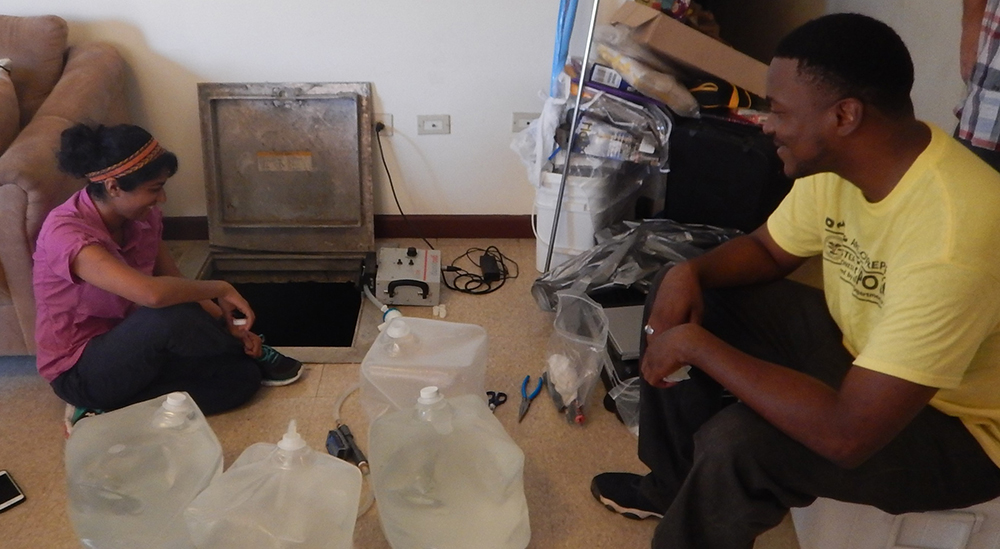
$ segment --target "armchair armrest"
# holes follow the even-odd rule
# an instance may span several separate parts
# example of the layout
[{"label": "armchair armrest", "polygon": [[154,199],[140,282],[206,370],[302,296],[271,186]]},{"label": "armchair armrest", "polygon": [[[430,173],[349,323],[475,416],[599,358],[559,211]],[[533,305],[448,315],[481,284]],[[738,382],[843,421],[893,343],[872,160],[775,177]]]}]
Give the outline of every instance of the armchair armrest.
[{"label": "armchair armrest", "polygon": [[85,185],[85,181],[60,172],[56,158],[62,131],[79,122],[90,122],[111,125],[127,122],[128,117],[125,94],[125,64],[116,50],[108,44],[92,43],[69,49],[66,66],[58,83],[32,119],[0,158],[0,262],[28,349],[34,351],[35,304],[32,289],[31,257],[41,225],[49,211]]}]

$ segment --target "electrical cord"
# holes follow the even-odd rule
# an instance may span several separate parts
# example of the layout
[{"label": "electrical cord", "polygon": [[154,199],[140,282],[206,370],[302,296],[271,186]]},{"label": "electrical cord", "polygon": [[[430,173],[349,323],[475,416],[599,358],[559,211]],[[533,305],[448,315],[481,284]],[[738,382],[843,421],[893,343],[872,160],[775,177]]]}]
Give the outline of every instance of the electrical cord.
[{"label": "electrical cord", "polygon": [[[385,158],[383,150],[383,146],[381,140],[381,131],[385,129],[385,125],[381,122],[375,123],[375,131],[379,149],[381,160],[388,178],[393,197],[398,210],[413,234],[419,234],[414,228],[411,222],[403,211],[399,202],[390,171]],[[435,249],[426,238],[420,236],[421,240],[433,251]]]},{"label": "electrical cord", "polygon": [[[458,292],[473,295],[484,295],[500,289],[508,279],[518,278],[519,268],[516,262],[502,254],[496,246],[490,246],[486,248],[471,248],[442,269],[442,277],[447,288]],[[495,279],[491,277],[483,267],[484,260],[494,262],[499,273]],[[455,264],[464,258],[480,270],[482,274],[474,273]],[[506,263],[513,265],[514,271],[512,275]],[[478,262],[472,254],[480,254]],[[450,281],[448,275],[454,275]]]}]

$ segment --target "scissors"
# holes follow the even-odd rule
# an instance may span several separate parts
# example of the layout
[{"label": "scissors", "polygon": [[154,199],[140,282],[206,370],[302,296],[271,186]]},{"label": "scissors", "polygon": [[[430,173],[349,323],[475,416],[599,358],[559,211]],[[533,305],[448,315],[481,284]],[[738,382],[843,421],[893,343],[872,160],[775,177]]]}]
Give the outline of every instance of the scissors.
[{"label": "scissors", "polygon": [[503,392],[491,391],[487,391],[488,401],[491,412],[495,411],[497,407],[503,404],[507,401],[507,394]]},{"label": "scissors", "polygon": [[522,382],[521,391],[522,400],[519,409],[518,422],[520,423],[530,407],[531,401],[539,394],[545,378],[540,378],[534,390],[529,395],[527,392],[527,385],[530,379],[530,375],[527,375]]}]

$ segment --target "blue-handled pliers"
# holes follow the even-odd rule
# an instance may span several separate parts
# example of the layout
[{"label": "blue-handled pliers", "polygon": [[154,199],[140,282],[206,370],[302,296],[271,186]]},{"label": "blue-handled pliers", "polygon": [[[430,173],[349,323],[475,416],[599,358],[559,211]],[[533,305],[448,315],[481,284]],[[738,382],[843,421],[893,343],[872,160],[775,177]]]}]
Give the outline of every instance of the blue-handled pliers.
[{"label": "blue-handled pliers", "polygon": [[531,402],[539,393],[544,382],[544,378],[539,378],[537,385],[529,395],[527,392],[527,386],[530,379],[530,375],[527,375],[522,382],[521,391],[522,400],[519,408],[518,421],[520,423],[530,407]]}]

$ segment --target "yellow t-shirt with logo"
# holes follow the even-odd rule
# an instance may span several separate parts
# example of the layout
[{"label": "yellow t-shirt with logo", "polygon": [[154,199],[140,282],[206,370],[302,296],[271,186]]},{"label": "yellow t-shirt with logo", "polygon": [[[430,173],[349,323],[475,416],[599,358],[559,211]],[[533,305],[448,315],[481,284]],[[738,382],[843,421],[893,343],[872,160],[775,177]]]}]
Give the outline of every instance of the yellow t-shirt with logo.
[{"label": "yellow t-shirt with logo", "polygon": [[929,404],[945,413],[960,418],[993,460],[1000,466],[1000,175],[940,129],[932,126],[932,141],[886,198],[876,203],[868,203],[858,188],[835,174],[825,173],[802,178],[768,220],[767,227],[775,242],[790,254],[805,257],[822,254],[825,296],[832,316],[842,330],[845,347],[855,356],[854,365],[940,389]]}]

